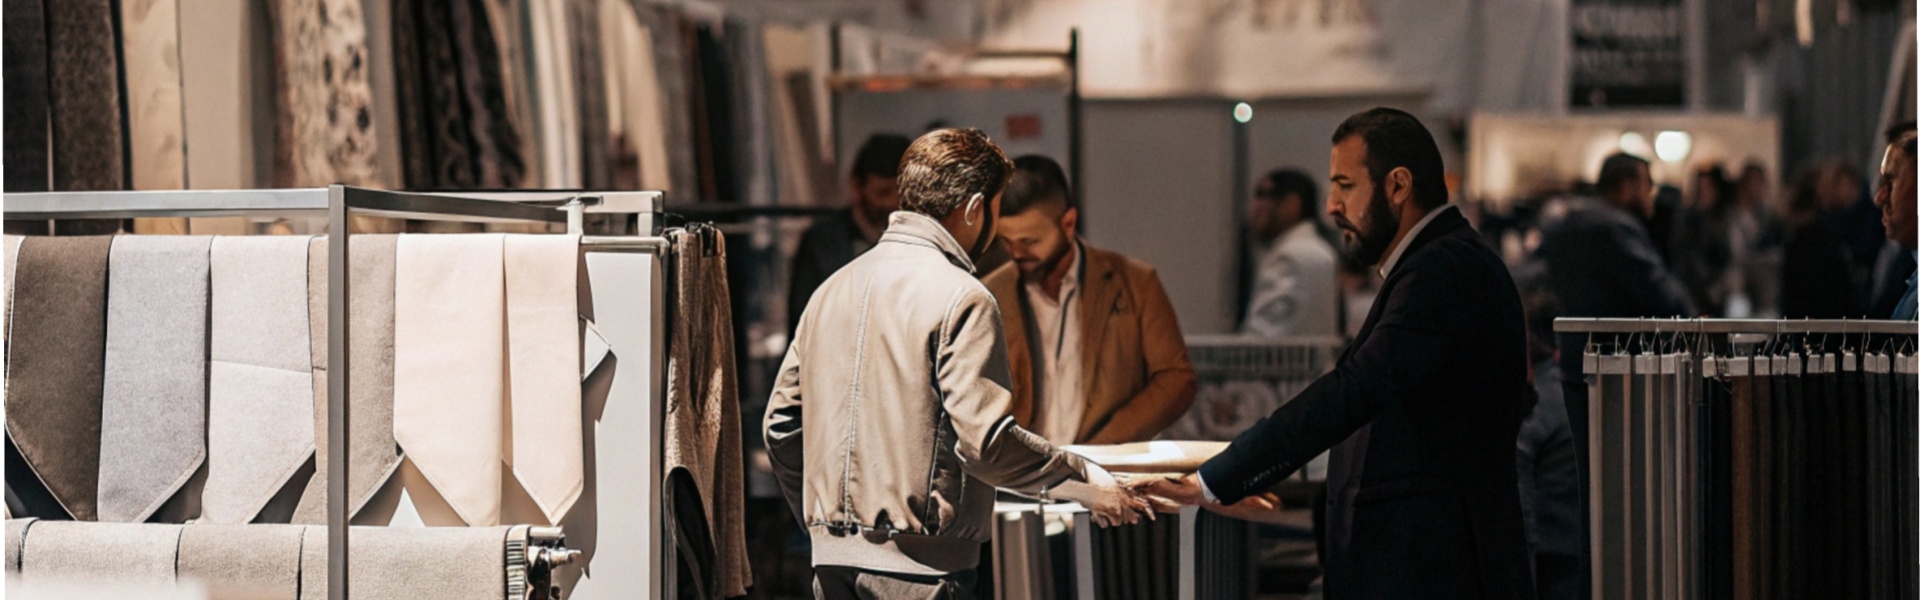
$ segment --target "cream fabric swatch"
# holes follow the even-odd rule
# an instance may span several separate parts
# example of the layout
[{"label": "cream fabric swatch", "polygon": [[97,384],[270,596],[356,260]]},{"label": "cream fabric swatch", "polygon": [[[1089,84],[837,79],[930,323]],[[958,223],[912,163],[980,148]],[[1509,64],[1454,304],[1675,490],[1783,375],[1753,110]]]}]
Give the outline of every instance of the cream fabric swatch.
[{"label": "cream fabric swatch", "polygon": [[[462,600],[506,597],[506,544],[511,527],[353,527],[350,533],[350,598],[429,600]],[[327,597],[327,528],[309,525],[302,548],[300,599],[323,600]]]},{"label": "cream fabric swatch", "polygon": [[180,533],[176,574],[181,582],[196,581],[205,586],[213,598],[244,598],[250,600],[296,600],[299,594],[300,570],[305,528],[300,526],[256,524],[252,525],[188,525]]},{"label": "cream fabric swatch", "polygon": [[145,522],[196,473],[206,458],[207,356],[210,246],[213,238],[205,236],[116,236],[109,255],[107,325],[102,406],[98,501],[98,519],[115,522]]},{"label": "cream fabric swatch", "polygon": [[397,246],[395,299],[394,436],[401,448],[469,526],[498,525],[500,515],[506,367],[503,235],[497,234],[402,235]]},{"label": "cream fabric swatch", "polygon": [[212,245],[212,332],[208,418],[208,478],[203,498],[203,520],[212,523],[243,524],[251,521],[313,453],[312,389],[307,287],[308,236],[246,236],[216,238]]},{"label": "cream fabric swatch", "polygon": [[34,522],[25,538],[22,550],[21,578],[28,582],[55,582],[78,580],[91,583],[172,584],[175,580],[175,565],[182,526],[174,525],[41,520]]},{"label": "cream fabric swatch", "polygon": [[583,455],[580,372],[581,366],[580,324],[578,303],[579,237],[570,235],[513,235],[505,238],[505,268],[512,440],[510,462],[514,474],[551,523],[559,523],[583,491]]}]

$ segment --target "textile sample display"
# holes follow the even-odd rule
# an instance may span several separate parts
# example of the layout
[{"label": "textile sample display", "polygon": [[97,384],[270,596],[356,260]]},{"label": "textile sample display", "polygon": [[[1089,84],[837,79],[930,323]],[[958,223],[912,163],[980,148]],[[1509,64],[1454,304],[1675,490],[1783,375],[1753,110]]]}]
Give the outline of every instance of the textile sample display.
[{"label": "textile sample display", "polygon": [[406,167],[406,186],[415,189],[491,189],[520,186],[527,172],[522,129],[507,105],[507,89],[500,45],[486,0],[425,1],[403,0],[394,3],[395,80],[402,123],[403,161]]},{"label": "textile sample display", "polygon": [[[402,463],[393,433],[395,260],[399,235],[354,235],[350,245],[349,292],[351,335],[349,402],[352,425],[349,430],[349,514],[358,513]],[[325,259],[326,239],[316,239],[309,261],[309,311],[315,359],[314,424],[317,468],[294,514],[294,523],[324,524],[325,518],[327,470],[326,411],[326,372]]]},{"label": "textile sample display", "polygon": [[124,190],[124,175],[118,51],[113,0],[62,0],[45,3],[48,54],[49,106],[51,112],[52,170],[54,191]]},{"label": "textile sample display", "polygon": [[185,188],[185,138],[181,83],[180,28],[177,0],[151,0],[144,2],[121,2],[121,41],[124,48],[127,128],[132,189],[152,190]]},{"label": "textile sample display", "polygon": [[18,250],[9,344],[6,403],[7,433],[42,484],[74,520],[96,519],[104,348],[106,332],[107,272],[111,237],[85,236],[81,237],[36,237],[22,241]]},{"label": "textile sample display", "polygon": [[29,582],[66,579],[99,582],[105,581],[142,584],[170,584],[176,581],[175,563],[183,526],[173,525],[36,520],[28,530],[20,551],[20,579]]},{"label": "textile sample display", "polygon": [[275,186],[280,187],[306,187],[332,184],[367,185],[375,181],[374,163],[375,143],[371,114],[372,93],[368,84],[366,32],[360,0],[273,0],[271,6],[273,19],[276,98]]},{"label": "textile sample display", "polygon": [[4,34],[0,38],[0,79],[4,79],[4,152],[0,157],[0,163],[4,163],[4,192],[36,192],[49,190],[49,89],[47,33],[43,0],[6,0],[0,11],[6,16],[0,27]]},{"label": "textile sample display", "polygon": [[512,440],[509,462],[517,479],[545,513],[549,523],[559,523],[583,492],[584,472],[582,398],[579,376],[582,367],[579,295],[579,237],[569,235],[519,235],[505,237],[505,277]]},{"label": "textile sample display", "polygon": [[165,236],[115,236],[109,257],[107,317],[100,433],[99,504],[98,516],[101,521],[144,522],[194,475],[206,458],[207,342],[211,237]]},{"label": "textile sample display", "polygon": [[313,453],[311,354],[309,344],[307,272],[309,236],[223,236],[214,239],[211,256],[212,324],[208,405],[208,478],[203,498],[205,522],[239,524],[250,522]]},{"label": "textile sample display", "polygon": [[506,363],[503,234],[470,234],[466,235],[402,235],[396,250],[394,386],[394,437],[405,453],[469,526],[498,525],[501,506],[501,472]]},{"label": "textile sample display", "polygon": [[180,529],[175,574],[180,581],[194,581],[205,585],[215,597],[242,597],[260,600],[296,600],[300,595],[300,577],[302,569],[302,549],[306,528],[292,525],[191,525]]},{"label": "textile sample display", "polygon": [[679,284],[675,288],[668,346],[665,470],[685,469],[691,473],[700,491],[719,560],[716,581],[718,595],[729,597],[744,595],[751,578],[745,545],[742,447],[738,392],[726,268],[725,242],[718,230],[702,227],[695,230],[676,230],[670,234]]}]

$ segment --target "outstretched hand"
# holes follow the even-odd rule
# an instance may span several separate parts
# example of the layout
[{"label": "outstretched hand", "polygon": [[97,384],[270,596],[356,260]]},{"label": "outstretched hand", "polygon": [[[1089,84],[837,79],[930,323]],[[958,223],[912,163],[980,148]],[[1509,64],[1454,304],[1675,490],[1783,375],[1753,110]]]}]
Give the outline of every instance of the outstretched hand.
[{"label": "outstretched hand", "polygon": [[1279,522],[1282,504],[1278,496],[1271,493],[1255,494],[1230,505],[1207,501],[1197,477],[1190,474],[1180,478],[1156,477],[1134,482],[1133,487],[1144,493],[1156,510],[1163,512],[1177,512],[1181,506],[1198,506],[1215,513],[1232,518],[1256,522]]}]

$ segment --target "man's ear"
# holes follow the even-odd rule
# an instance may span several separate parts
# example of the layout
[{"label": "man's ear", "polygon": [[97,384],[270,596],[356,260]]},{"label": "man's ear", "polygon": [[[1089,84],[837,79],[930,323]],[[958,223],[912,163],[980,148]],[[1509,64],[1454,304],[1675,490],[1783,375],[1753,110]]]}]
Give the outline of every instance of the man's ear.
[{"label": "man's ear", "polygon": [[1414,192],[1410,170],[1405,167],[1396,167],[1387,175],[1385,183],[1387,187],[1386,191],[1391,205],[1397,211],[1405,207],[1414,198]]},{"label": "man's ear", "polygon": [[1069,207],[1062,215],[1059,221],[1061,228],[1065,231],[1072,233],[1077,234],[1078,213],[1077,208]]}]

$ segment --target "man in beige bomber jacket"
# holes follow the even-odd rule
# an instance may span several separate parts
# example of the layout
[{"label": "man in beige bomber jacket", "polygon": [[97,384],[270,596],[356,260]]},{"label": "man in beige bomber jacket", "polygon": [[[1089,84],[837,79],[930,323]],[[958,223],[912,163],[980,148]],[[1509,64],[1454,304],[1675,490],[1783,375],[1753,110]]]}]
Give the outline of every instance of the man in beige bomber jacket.
[{"label": "man in beige bomber jacket", "polygon": [[812,537],[817,598],[969,598],[982,542],[988,539],[996,487],[1081,502],[1103,523],[1131,523],[1147,510],[1145,503],[1105,472],[1018,426],[1010,413],[1009,372],[999,310],[991,294],[973,277],[973,261],[994,237],[994,218],[1013,165],[979,130],[942,129],[916,139],[903,159],[899,180],[902,211],[894,214],[878,245],[827,279],[810,299],[778,375],[765,418],[765,437],[783,493]]}]

